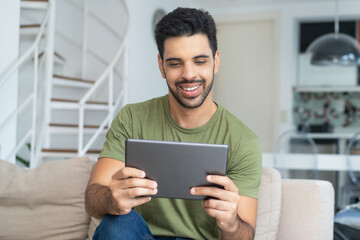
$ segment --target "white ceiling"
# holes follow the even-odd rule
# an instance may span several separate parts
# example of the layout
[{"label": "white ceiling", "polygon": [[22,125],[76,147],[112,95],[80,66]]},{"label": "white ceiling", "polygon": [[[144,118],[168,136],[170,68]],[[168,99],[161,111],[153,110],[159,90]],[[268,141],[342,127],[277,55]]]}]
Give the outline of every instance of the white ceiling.
[{"label": "white ceiling", "polygon": [[[263,5],[282,4],[304,3],[311,2],[334,2],[335,4],[335,0],[191,0],[201,5],[202,6],[209,8],[220,8],[237,7],[246,6],[246,7]],[[346,0],[339,0],[339,2],[344,1],[348,1]]]}]

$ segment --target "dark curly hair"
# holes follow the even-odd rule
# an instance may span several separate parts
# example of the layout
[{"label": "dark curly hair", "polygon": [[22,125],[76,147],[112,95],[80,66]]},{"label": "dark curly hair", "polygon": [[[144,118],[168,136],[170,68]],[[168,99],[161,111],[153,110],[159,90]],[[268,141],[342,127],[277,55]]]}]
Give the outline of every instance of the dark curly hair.
[{"label": "dark curly hair", "polygon": [[164,48],[164,43],[166,39],[173,37],[186,36],[190,36],[201,33],[207,35],[212,52],[214,57],[217,50],[216,26],[213,18],[208,12],[201,9],[187,8],[177,8],[162,18],[157,24],[155,28],[155,38],[157,45],[158,50],[161,57],[163,60]]}]

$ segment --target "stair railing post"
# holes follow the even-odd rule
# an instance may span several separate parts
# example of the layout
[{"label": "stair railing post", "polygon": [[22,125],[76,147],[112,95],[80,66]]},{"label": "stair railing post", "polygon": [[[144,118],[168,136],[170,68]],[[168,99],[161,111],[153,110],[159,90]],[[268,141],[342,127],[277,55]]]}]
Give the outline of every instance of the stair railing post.
[{"label": "stair railing post", "polygon": [[[124,55],[123,53],[124,59],[124,70],[122,74],[123,86],[123,90],[124,94],[123,99],[122,106],[126,106],[125,105],[128,101],[128,83],[127,83],[129,68],[129,51],[127,47],[127,45],[125,42],[124,51]],[[125,39],[124,41],[126,41]]]},{"label": "stair railing post", "polygon": [[79,103],[79,125],[78,142],[78,157],[86,153],[82,153],[83,149],[83,145],[84,121],[84,104],[80,102]]},{"label": "stair railing post", "polygon": [[44,145],[48,148],[50,145],[50,138],[49,125],[51,117],[51,107],[52,85],[53,72],[54,56],[54,48],[55,26],[55,20],[56,0],[49,0],[49,18],[47,26],[46,43],[46,51],[45,74],[46,87],[45,98],[45,110],[43,128],[45,129],[44,133],[45,137]]},{"label": "stair railing post", "polygon": [[81,75],[82,79],[84,79],[86,78],[87,66],[87,58],[86,60],[87,52],[87,41],[88,23],[87,19],[88,15],[88,0],[83,0],[83,27],[82,52],[82,66]]},{"label": "stair railing post", "polygon": [[108,101],[109,113],[110,119],[109,117],[109,122],[108,127],[109,125],[110,127],[113,116],[113,96],[114,88],[113,90],[114,74],[114,66],[113,66],[109,73],[109,88]]},{"label": "stair railing post", "polygon": [[35,154],[35,147],[37,144],[36,128],[37,110],[37,98],[38,78],[38,47],[37,45],[34,51],[34,70],[33,97],[32,121],[32,133],[31,137],[30,158],[30,168],[33,168],[37,166],[37,157]]}]

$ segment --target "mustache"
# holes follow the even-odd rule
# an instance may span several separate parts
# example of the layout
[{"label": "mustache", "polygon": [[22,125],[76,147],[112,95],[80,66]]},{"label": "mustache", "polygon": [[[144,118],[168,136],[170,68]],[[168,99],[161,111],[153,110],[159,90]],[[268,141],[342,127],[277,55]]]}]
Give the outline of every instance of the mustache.
[{"label": "mustache", "polygon": [[183,80],[175,83],[175,86],[177,86],[181,84],[184,84],[189,83],[187,84],[194,83],[205,83],[205,80],[203,79],[199,79],[201,80]]}]

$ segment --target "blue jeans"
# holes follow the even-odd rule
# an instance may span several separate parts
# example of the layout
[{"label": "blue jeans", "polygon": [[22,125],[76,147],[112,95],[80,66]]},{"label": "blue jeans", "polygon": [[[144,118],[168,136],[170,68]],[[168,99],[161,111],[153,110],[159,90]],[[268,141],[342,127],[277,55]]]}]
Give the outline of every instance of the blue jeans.
[{"label": "blue jeans", "polygon": [[94,233],[93,240],[155,240],[184,240],[187,238],[176,238],[158,237],[154,237],[150,231],[145,221],[140,214],[133,210],[129,214],[117,216],[115,215],[107,215],[104,217]]}]

